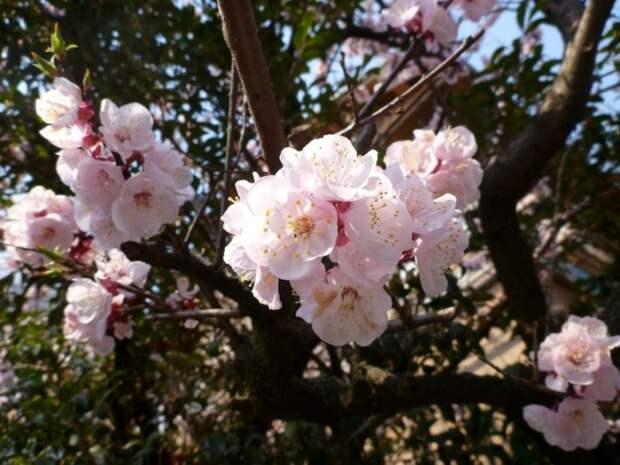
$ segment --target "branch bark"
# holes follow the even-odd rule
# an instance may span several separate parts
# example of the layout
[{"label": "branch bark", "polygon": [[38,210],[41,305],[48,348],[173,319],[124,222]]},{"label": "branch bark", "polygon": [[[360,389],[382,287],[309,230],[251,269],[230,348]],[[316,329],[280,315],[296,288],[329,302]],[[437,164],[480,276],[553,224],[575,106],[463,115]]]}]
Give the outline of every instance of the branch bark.
[{"label": "branch bark", "polygon": [[497,271],[498,278],[503,286],[514,317],[526,322],[538,322],[542,332],[546,310],[545,298],[538,279],[530,248],[520,228],[515,208],[517,202],[538,180],[547,164],[562,147],[569,135],[584,115],[592,85],[597,46],[614,2],[613,0],[590,1],[582,16],[572,41],[568,44],[561,69],[532,122],[508,147],[507,152],[486,169],[481,186],[480,214],[488,246]]},{"label": "branch bark", "polygon": [[350,416],[391,415],[403,410],[436,404],[450,404],[483,403],[497,407],[519,407],[530,403],[550,404],[560,398],[557,394],[540,387],[493,376],[478,376],[470,374],[445,374],[424,376],[402,375],[395,375],[375,367],[364,365],[349,386],[335,377],[326,377],[309,380],[299,380],[295,385],[287,387],[288,391],[286,398],[271,407],[270,414],[283,419],[300,419],[326,424],[334,424],[344,417]]},{"label": "branch bark", "polygon": [[267,63],[261,45],[252,7],[250,0],[218,0],[219,11],[222,17],[224,36],[237,67],[254,121],[266,162],[271,172],[275,172],[280,167],[279,156],[281,150],[287,145],[284,131],[276,98],[270,78]]}]

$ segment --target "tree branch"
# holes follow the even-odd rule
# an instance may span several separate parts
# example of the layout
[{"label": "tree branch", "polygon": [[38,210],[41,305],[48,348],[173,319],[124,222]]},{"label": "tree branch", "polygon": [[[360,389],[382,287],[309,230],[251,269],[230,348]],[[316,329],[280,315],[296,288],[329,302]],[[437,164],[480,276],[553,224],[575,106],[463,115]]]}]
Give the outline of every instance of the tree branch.
[{"label": "tree branch", "polygon": [[486,169],[481,186],[480,214],[486,239],[499,279],[503,286],[514,317],[528,323],[539,322],[538,328],[542,331],[546,309],[545,298],[539,281],[529,245],[521,232],[515,209],[516,203],[539,179],[546,165],[563,146],[568,136],[584,115],[592,84],[597,46],[614,2],[610,0],[591,1],[583,14],[573,40],[568,44],[561,69],[532,122],[515,140],[508,144],[506,153]]},{"label": "tree branch", "polygon": [[309,380],[301,380],[295,385],[291,387],[287,398],[272,406],[271,414],[283,419],[299,419],[329,424],[347,416],[391,415],[401,411],[417,407],[439,404],[483,403],[498,407],[520,406],[532,403],[543,404],[550,404],[561,397],[561,393],[555,393],[543,387],[509,379],[504,379],[494,376],[478,376],[470,374],[445,374],[424,376],[402,375],[394,375],[376,367],[362,365],[361,372],[356,374],[352,384],[348,385],[334,377],[325,377]]},{"label": "tree branch", "polygon": [[419,80],[406,91],[389,102],[385,105],[368,116],[352,123],[338,132],[337,134],[347,136],[357,128],[373,122],[384,114],[394,110],[400,106],[410,97],[415,95],[438,76],[481,38],[485,31],[481,30],[473,36],[467,37],[459,48],[442,62],[427,74],[423,75]]},{"label": "tree branch", "polygon": [[275,172],[280,167],[279,156],[281,150],[287,145],[284,131],[276,98],[270,78],[267,63],[261,45],[250,0],[218,0],[219,11],[222,17],[224,37],[236,63],[244,90],[254,121],[266,162],[271,172]]}]

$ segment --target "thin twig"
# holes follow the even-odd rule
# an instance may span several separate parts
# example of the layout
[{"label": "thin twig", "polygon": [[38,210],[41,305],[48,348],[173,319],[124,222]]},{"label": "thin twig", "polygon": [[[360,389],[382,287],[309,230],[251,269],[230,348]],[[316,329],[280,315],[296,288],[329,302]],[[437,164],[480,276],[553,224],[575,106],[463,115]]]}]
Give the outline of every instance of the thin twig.
[{"label": "thin twig", "polygon": [[349,135],[352,131],[358,127],[371,123],[384,114],[394,110],[398,107],[411,96],[415,94],[422,89],[425,85],[433,80],[462,55],[466,51],[470,48],[481,38],[485,31],[483,29],[473,36],[468,37],[458,49],[430,72],[424,76],[405,92],[394,99],[370,115],[358,121],[357,125],[353,122],[336,134],[341,135]]},{"label": "thin twig", "polygon": [[[211,188],[203,200],[186,233],[184,240],[184,244],[187,246],[191,238],[193,232],[205,211],[208,204],[216,190],[216,187],[223,177],[225,178],[225,186],[223,199],[226,199],[228,195],[228,189],[226,186],[226,179],[230,180],[230,175],[232,172],[232,166],[229,166],[229,132],[231,121],[234,123],[234,115],[231,120],[230,109],[229,107],[228,122],[229,128],[227,128],[226,160],[224,169],[219,171],[217,176]],[[238,77],[233,61],[233,66],[231,68],[231,94],[232,96],[233,85],[235,88],[235,94],[236,96],[238,85]],[[246,119],[245,106],[244,108],[244,128]],[[219,242],[219,236],[221,232],[218,236],[218,244]],[[237,165],[235,163],[231,165]]]},{"label": "thin twig", "polygon": [[443,311],[411,317],[408,322],[398,320],[390,321],[388,325],[388,332],[397,332],[410,330],[425,326],[436,324],[442,324],[450,321],[454,318],[456,313],[453,309]]},{"label": "thin twig", "polygon": [[235,154],[234,149],[235,116],[237,108],[238,80],[238,74],[235,63],[233,58],[231,68],[231,81],[229,94],[228,111],[227,137],[226,142],[226,157],[225,166],[224,183],[220,207],[220,217],[215,267],[219,267],[222,261],[225,238],[221,217],[226,209],[227,205],[230,187],[231,177],[230,169],[232,168],[233,158]]},{"label": "thin twig", "polygon": [[366,117],[374,105],[385,92],[404,68],[413,56],[419,45],[419,42],[413,39],[411,43],[399,62],[393,69],[388,77],[359,111],[359,117]]},{"label": "thin twig", "polygon": [[228,319],[239,318],[243,316],[238,310],[222,309],[203,309],[199,310],[194,310],[180,311],[172,313],[159,313],[146,316],[145,318],[149,320],[155,320],[157,321],[164,320],[197,319],[198,320],[207,318],[208,319],[218,318],[223,319]]},{"label": "thin twig", "polygon": [[345,53],[341,51],[340,54],[340,64],[344,77],[347,88],[349,100],[354,119],[355,125],[359,120],[359,115],[357,109],[357,102],[355,96],[355,90],[353,86],[353,81],[347,70],[345,62]]}]

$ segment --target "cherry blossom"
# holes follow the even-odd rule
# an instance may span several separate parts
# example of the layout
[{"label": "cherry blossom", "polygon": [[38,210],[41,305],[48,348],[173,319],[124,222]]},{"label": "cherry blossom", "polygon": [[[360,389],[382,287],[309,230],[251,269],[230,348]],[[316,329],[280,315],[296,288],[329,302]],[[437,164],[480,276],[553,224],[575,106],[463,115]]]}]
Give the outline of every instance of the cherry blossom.
[{"label": "cherry blossom", "polygon": [[73,185],[73,189],[81,202],[95,205],[98,204],[110,204],[119,197],[120,192],[125,180],[122,173],[122,169],[113,162],[95,160],[91,158],[87,157],[76,166],[75,179]]},{"label": "cherry blossom", "polygon": [[483,15],[490,10],[495,4],[497,0],[455,0],[454,5],[458,6],[464,10],[466,17],[472,21],[476,22],[480,20]]},{"label": "cherry blossom", "polygon": [[86,343],[90,350],[97,354],[108,355],[114,347],[114,339],[106,334],[107,324],[107,319],[112,310],[113,296],[101,285],[91,280],[84,278],[77,278],[68,288],[66,297],[68,304],[64,310],[65,318],[64,334],[67,339]]},{"label": "cherry blossom", "polygon": [[430,296],[436,296],[444,292],[447,287],[447,280],[444,274],[449,267],[457,263],[463,258],[464,252],[468,244],[469,236],[461,221],[453,217],[450,222],[444,227],[434,230],[428,234],[422,235],[416,240],[416,246],[414,250],[415,258],[423,290]]},{"label": "cherry blossom", "polygon": [[396,29],[403,29],[429,41],[432,45],[436,42],[442,45],[446,46],[456,39],[458,26],[443,7],[439,6],[437,0],[396,0],[391,6],[383,11],[386,22],[392,27]]},{"label": "cherry blossom", "polygon": [[437,0],[396,0],[386,9],[382,13],[387,23],[392,27],[396,29],[406,28],[412,31],[421,32],[428,30],[437,11],[439,9]]},{"label": "cherry blossom", "polygon": [[475,138],[467,128],[460,126],[443,130],[436,135],[432,131],[424,130],[415,130],[413,141],[399,141],[392,144],[388,147],[385,160],[387,165],[398,164],[406,174],[416,175],[427,181],[430,189],[437,198],[445,194],[453,194],[457,199],[456,208],[463,209],[478,200],[480,195],[479,186],[482,180],[483,171],[479,163],[472,158],[477,149]]},{"label": "cherry blossom", "polygon": [[153,118],[147,109],[142,105],[138,103],[131,103],[118,107],[110,99],[105,99],[101,102],[100,117],[102,125],[101,130],[106,145],[112,150],[122,155],[125,159],[131,156],[135,151],[140,152],[147,150],[155,141],[155,135],[152,131]]},{"label": "cherry blossom", "polygon": [[80,163],[88,157],[82,149],[78,148],[74,148],[72,149],[64,149],[59,152],[56,164],[56,171],[62,182],[73,190],[77,173],[77,168]]},{"label": "cherry blossom", "polygon": [[155,235],[164,223],[173,223],[176,219],[178,211],[178,205],[175,193],[171,190],[147,177],[143,172],[130,178],[123,184],[119,198],[115,200],[112,206],[112,217],[115,226],[133,239]]},{"label": "cherry blossom", "polygon": [[433,139],[433,149],[437,158],[444,161],[450,161],[473,157],[477,150],[477,144],[474,136],[465,126],[458,126],[441,131]]},{"label": "cherry blossom", "polygon": [[368,287],[360,283],[337,267],[325,273],[322,280],[320,271],[311,279],[291,283],[293,287],[300,297],[301,305],[296,314],[307,322],[312,324],[312,329],[323,341],[336,346],[341,346],[351,342],[364,346],[368,345],[386,330],[388,318],[386,313],[391,306],[391,300],[381,284]]},{"label": "cherry blossom", "polygon": [[180,206],[186,201],[192,199],[194,195],[193,189],[191,188],[192,176],[191,170],[184,164],[183,155],[174,149],[167,143],[155,143],[145,153],[144,159],[145,159],[144,171],[147,176],[163,184],[176,192]]},{"label": "cherry blossom", "polygon": [[440,170],[429,176],[428,180],[429,186],[436,195],[442,195],[448,193],[453,194],[457,200],[457,208],[462,209],[475,202],[479,199],[480,195],[479,186],[482,180],[483,171],[477,160],[468,158],[466,159],[458,160],[442,163]]},{"label": "cherry blossom", "polygon": [[559,405],[556,411],[540,405],[529,405],[524,408],[523,412],[525,420],[531,428],[544,434],[545,440],[550,444],[566,451],[572,451],[578,448],[593,449],[597,446],[608,429],[608,423],[595,404],[589,400],[572,398],[566,398]]},{"label": "cherry blossom", "polygon": [[372,151],[363,156],[358,156],[357,152],[350,141],[345,137],[337,135],[327,135],[309,142],[300,152],[288,147],[283,150],[280,157],[283,167],[282,173],[294,187],[312,192],[314,196],[329,201],[353,201],[368,195],[365,187],[376,164],[376,152]]},{"label": "cherry blossom", "polygon": [[95,275],[95,279],[101,282],[108,282],[125,286],[133,286],[141,288],[145,285],[151,266],[141,261],[130,261],[123,252],[117,249],[113,249],[108,251],[105,257],[99,258],[96,262],[98,270]]},{"label": "cherry blossom", "polygon": [[79,87],[67,79],[62,77],[54,78],[53,88],[41,94],[40,98],[36,100],[35,107],[37,115],[46,123],[56,128],[71,126],[77,122],[78,118],[78,113],[81,101],[81,91]]},{"label": "cherry blossom", "polygon": [[76,149],[82,147],[83,141],[89,132],[87,126],[75,124],[74,125],[61,127],[47,126],[40,131],[40,134],[52,144],[61,149]]},{"label": "cherry blossom", "polygon": [[379,283],[385,283],[394,270],[394,266],[376,261],[369,257],[363,252],[366,249],[361,249],[351,241],[347,241],[344,245],[337,246],[330,255],[330,258],[339,265],[340,269],[345,273],[355,277],[363,284],[369,286],[375,285]]},{"label": "cherry blossom", "polygon": [[433,143],[435,135],[432,131],[422,130],[416,130],[414,133],[414,141],[408,140],[393,142],[386,150],[385,162],[387,166],[394,164],[399,164],[406,173],[426,177],[433,173],[438,166],[438,162],[433,149]]},{"label": "cherry blossom", "polygon": [[412,248],[413,244],[411,237],[413,230],[413,221],[405,205],[399,197],[388,178],[379,171],[375,171],[368,187],[373,194],[372,196],[352,203],[348,209],[341,215],[345,224],[345,229],[347,237],[366,253],[370,259],[395,267],[404,251]]},{"label": "cherry blossom", "polygon": [[243,244],[244,238],[240,235],[236,235],[225,248],[224,253],[224,261],[230,265],[243,281],[254,281],[252,293],[259,302],[265,305],[270,309],[277,310],[281,308],[281,303],[279,295],[279,279],[269,271],[268,267],[257,265],[247,254]]},{"label": "cherry blossom", "polygon": [[[611,391],[609,387],[617,384],[617,370],[606,369],[599,373],[600,368],[612,365],[610,350],[620,344],[620,336],[609,337],[606,325],[601,321],[592,317],[582,317],[570,316],[568,320],[563,326],[561,332],[550,334],[543,342],[538,353],[538,364],[540,370],[550,372],[546,379],[547,387],[565,392],[570,383],[575,386],[590,386],[597,380],[608,386],[601,389],[603,393]],[[597,390],[589,390],[589,395],[597,394]]]},{"label": "cherry blossom", "polygon": [[396,164],[389,166],[386,170],[386,174],[391,181],[400,198],[404,203],[412,219],[412,232],[418,235],[422,235],[444,226],[451,220],[455,213],[456,198],[450,194],[446,194],[436,198],[433,195],[426,182],[420,177],[413,175],[406,175],[403,171],[401,166]]},{"label": "cherry blossom", "polygon": [[62,252],[68,250],[78,229],[74,220],[74,208],[70,198],[55,193],[41,186],[36,186],[24,195],[17,195],[13,197],[13,205],[7,210],[7,214],[2,223],[2,229],[4,233],[4,240],[7,244],[13,266],[21,262],[36,266],[42,265],[47,259],[43,254],[26,249],[35,249],[40,246],[50,250],[57,249]]}]

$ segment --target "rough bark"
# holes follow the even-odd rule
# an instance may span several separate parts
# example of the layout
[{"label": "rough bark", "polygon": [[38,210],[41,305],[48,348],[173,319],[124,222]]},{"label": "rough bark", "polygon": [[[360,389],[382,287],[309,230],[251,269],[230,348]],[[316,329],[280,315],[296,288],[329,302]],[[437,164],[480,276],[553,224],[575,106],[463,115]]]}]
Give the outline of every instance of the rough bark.
[{"label": "rough bark", "polygon": [[267,164],[271,172],[275,172],[280,166],[279,157],[280,152],[287,144],[285,135],[276,98],[269,74],[267,63],[260,42],[251,2],[247,0],[218,0],[219,9],[222,17],[224,37],[236,63],[264,155]]}]

